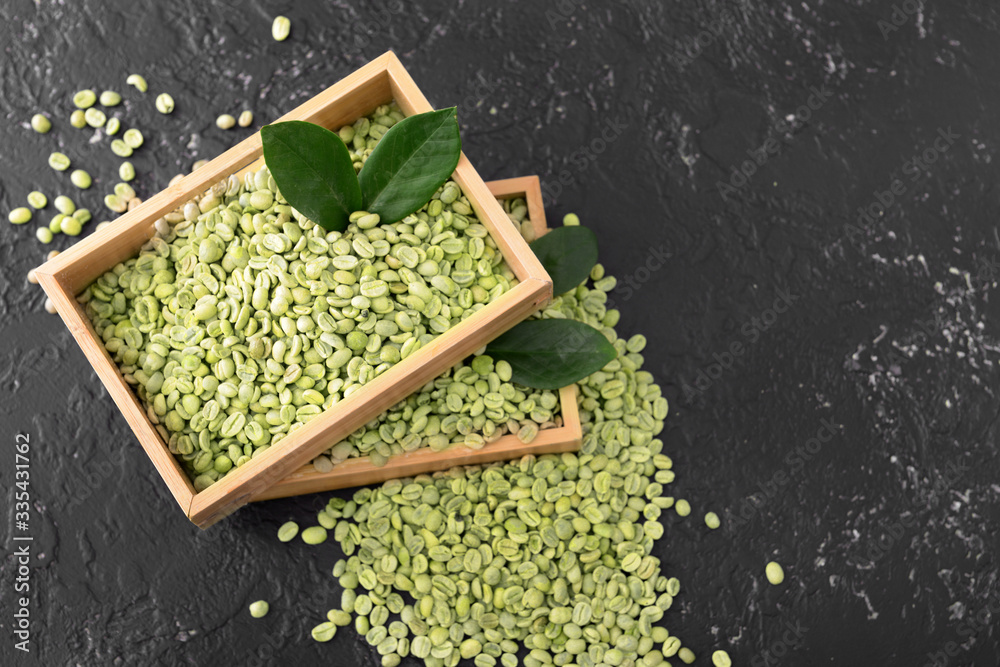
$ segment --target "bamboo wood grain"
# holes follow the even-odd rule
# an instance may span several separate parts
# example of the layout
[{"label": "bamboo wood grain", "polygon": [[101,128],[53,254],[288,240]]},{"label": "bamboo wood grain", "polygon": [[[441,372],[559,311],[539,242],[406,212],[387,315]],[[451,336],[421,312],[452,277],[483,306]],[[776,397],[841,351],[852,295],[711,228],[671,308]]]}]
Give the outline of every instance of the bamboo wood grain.
[{"label": "bamboo wood grain", "polygon": [[[455,177],[485,226],[490,230],[519,282],[512,290],[442,335],[359,390],[199,494],[170,452],[74,297],[100,275],[137,254],[142,245],[152,237],[156,220],[206,192],[212,185],[258,161],[262,154],[260,135],[256,133],[152,198],[35,270],[40,283],[110,393],[181,508],[195,525],[205,529],[314,458],[333,442],[337,442],[551,300],[551,280],[519,235],[515,237],[504,212],[463,154]],[[306,120],[335,130],[395,98],[406,115],[433,110],[394,54],[389,51],[278,119]]]},{"label": "bamboo wood grain", "polygon": [[368,456],[349,459],[334,466],[332,471],[321,473],[309,464],[253,497],[253,502],[385,482],[390,479],[415,476],[449,469],[456,466],[472,465],[514,459],[530,454],[535,455],[566,452],[578,449],[582,440],[582,429],[578,414],[576,385],[571,385],[560,390],[561,413],[564,421],[564,426],[541,430],[531,443],[525,444],[514,435],[507,435],[478,450],[462,446],[455,446],[439,452],[424,448],[391,457],[384,467],[373,466]]},{"label": "bamboo wood grain", "polygon": [[[556,453],[575,450],[581,445],[582,427],[579,420],[576,384],[559,390],[563,426],[544,430],[529,444],[522,443],[516,436],[508,435],[478,450],[459,446],[438,452],[426,448],[391,457],[383,467],[373,466],[368,456],[350,459],[335,465],[333,470],[319,473],[310,462],[255,496],[250,501],[259,501],[384,482],[389,479],[445,470],[458,465],[469,465],[517,458],[529,454]],[[538,237],[547,232],[540,183],[536,175],[486,183],[488,190],[497,200],[524,197],[528,204],[529,218]]]},{"label": "bamboo wood grain", "polygon": [[485,184],[497,200],[509,199],[521,197],[525,198],[528,210],[527,215],[535,232],[535,238],[539,238],[549,231],[546,219],[539,177],[534,175],[490,181]]}]

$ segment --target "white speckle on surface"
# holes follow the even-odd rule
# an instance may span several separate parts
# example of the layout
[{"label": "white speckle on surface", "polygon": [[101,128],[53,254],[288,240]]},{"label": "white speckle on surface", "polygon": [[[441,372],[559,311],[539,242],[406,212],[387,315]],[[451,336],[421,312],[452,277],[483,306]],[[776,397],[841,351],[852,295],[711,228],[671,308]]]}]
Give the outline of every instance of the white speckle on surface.
[{"label": "white speckle on surface", "polygon": [[867,616],[868,620],[874,620],[878,618],[879,614],[874,608],[866,591],[862,590],[860,591],[854,589],[853,594],[864,600],[869,612]]}]

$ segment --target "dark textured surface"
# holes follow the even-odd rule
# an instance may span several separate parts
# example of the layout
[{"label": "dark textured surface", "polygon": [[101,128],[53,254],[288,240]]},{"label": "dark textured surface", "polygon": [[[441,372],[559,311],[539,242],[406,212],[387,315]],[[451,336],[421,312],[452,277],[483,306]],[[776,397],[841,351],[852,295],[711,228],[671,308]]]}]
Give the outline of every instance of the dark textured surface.
[{"label": "dark textured surface", "polygon": [[[1000,13],[991,3],[966,0],[932,3],[911,0],[892,2],[580,2],[248,3],[236,11],[224,3],[6,0],[1,4],[0,207],[5,214],[32,189],[74,195],[67,176],[50,171],[44,157],[58,145],[95,177],[95,188],[78,197],[102,219],[100,198],[117,179],[107,139],[69,127],[70,94],[83,86],[125,93],[124,126],[138,126],[148,141],[135,157],[140,197],[150,195],[198,158],[212,157],[250,132],[215,129],[215,116],[249,107],[263,123],[288,110],[388,48],[394,48],[435,107],[458,104],[466,151],[485,179],[538,173],[546,184],[549,216],[576,210],[602,241],[601,260],[624,284],[611,296],[623,312],[619,332],[648,336],[647,362],[672,401],[664,439],[678,474],[673,493],[693,502],[692,517],[667,516],[667,534],[655,548],[667,572],[682,579],[682,593],[662,622],[707,664],[713,648],[727,648],[737,665],[925,665],[1000,664],[998,565],[997,340],[995,281],[1000,255],[994,210]],[[307,523],[326,495],[271,502],[247,508],[204,535],[184,519],[61,322],[42,310],[44,296],[23,278],[46,254],[28,226],[0,225],[0,421],[3,425],[4,555],[0,569],[0,665],[260,665],[279,664],[378,665],[377,656],[349,629],[325,646],[308,639],[309,629],[340,596],[330,574],[337,548],[278,544],[274,530],[289,516]],[[18,431],[31,434],[32,655],[13,651],[13,440]],[[901,179],[883,217],[858,223],[857,209],[872,203]],[[742,186],[726,189],[733,167],[749,159],[748,150],[764,161]],[[279,12],[292,17],[292,37],[281,45],[270,40],[270,19]],[[54,115],[53,133],[36,136],[26,122],[37,109]],[[769,587],[762,569],[771,558],[785,565],[786,584]],[[165,118],[151,103],[161,90],[173,94],[178,110]],[[245,606],[259,597],[271,600],[271,615],[253,621]],[[151,89],[144,97],[123,83],[132,70],[145,74]],[[723,515],[724,527],[711,533],[700,520],[708,509]],[[949,128],[957,136],[950,145],[932,142]],[[926,170],[909,161],[928,150]]]}]

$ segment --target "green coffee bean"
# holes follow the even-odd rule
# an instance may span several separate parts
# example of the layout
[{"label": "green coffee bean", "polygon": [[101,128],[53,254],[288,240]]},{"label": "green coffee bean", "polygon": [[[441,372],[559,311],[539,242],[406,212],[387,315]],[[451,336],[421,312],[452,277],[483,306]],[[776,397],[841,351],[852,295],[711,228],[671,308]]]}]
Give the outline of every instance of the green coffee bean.
[{"label": "green coffee bean", "polygon": [[680,499],[676,501],[674,508],[677,514],[682,517],[685,517],[689,515],[691,511],[690,504],[685,499]]},{"label": "green coffee bean", "polygon": [[713,512],[708,512],[705,516],[705,522],[708,527],[713,530],[718,528],[721,524],[720,520],[717,514]]},{"label": "green coffee bean", "polygon": [[50,167],[58,171],[64,171],[69,168],[71,161],[64,153],[54,152],[49,155],[48,162]]},{"label": "green coffee bean", "polygon": [[766,565],[765,572],[767,580],[773,585],[780,585],[784,580],[784,575],[783,568],[777,562],[771,561]]},{"label": "green coffee bean", "polygon": [[273,20],[272,27],[272,36],[275,41],[284,41],[290,35],[291,24],[290,20],[284,16],[278,16]]},{"label": "green coffee bean", "polygon": [[132,181],[135,177],[136,173],[133,164],[129,161],[124,161],[119,167],[119,175],[122,181]]},{"label": "green coffee bean", "polygon": [[30,125],[34,131],[40,134],[45,134],[49,132],[51,128],[51,121],[45,116],[41,114],[36,114],[31,117]]},{"label": "green coffee bean", "polygon": [[36,236],[39,241],[44,244],[52,243],[53,237],[53,233],[46,227],[39,227],[36,231]]},{"label": "green coffee bean", "polygon": [[60,195],[55,198],[54,203],[55,208],[62,214],[66,215],[70,215],[74,213],[76,209],[76,206],[72,199],[64,195]]},{"label": "green coffee bean", "polygon": [[678,649],[677,655],[680,660],[686,664],[691,664],[695,661],[696,657],[694,653],[686,647]]},{"label": "green coffee bean", "polygon": [[128,184],[123,182],[117,183],[114,188],[114,194],[121,200],[126,201],[131,199],[136,196],[135,190]]},{"label": "green coffee bean", "polygon": [[497,662],[496,658],[487,654],[483,653],[476,656],[474,660],[475,667],[495,667]]},{"label": "green coffee bean", "polygon": [[97,102],[97,96],[93,90],[89,89],[85,89],[77,92],[73,97],[73,104],[80,109],[86,109],[91,107]]},{"label": "green coffee bean", "polygon": [[110,136],[116,135],[119,130],[120,130],[121,124],[120,120],[116,117],[112,117],[107,120],[105,127],[105,133]]},{"label": "green coffee bean", "polygon": [[155,108],[162,114],[168,114],[172,113],[175,107],[173,98],[168,93],[160,93],[155,100]]},{"label": "green coffee bean", "polygon": [[70,115],[70,125],[75,128],[81,129],[87,126],[86,114],[82,109],[76,109]]},{"label": "green coffee bean", "polygon": [[368,616],[371,612],[373,605],[369,596],[362,594],[364,595],[359,595],[354,605],[354,609],[355,613],[364,616]]},{"label": "green coffee bean", "polygon": [[60,224],[61,231],[68,236],[78,236],[82,231],[82,224],[78,219],[68,215],[64,215]]},{"label": "green coffee bean", "polygon": [[681,647],[681,642],[679,638],[671,636],[663,643],[662,651],[663,657],[670,658],[677,654]]},{"label": "green coffee bean", "polygon": [[102,106],[107,107],[113,107],[119,105],[121,102],[122,98],[120,94],[116,92],[108,90],[105,90],[100,94],[99,101]]},{"label": "green coffee bean", "polygon": [[292,521],[289,521],[281,525],[278,530],[278,539],[283,542],[290,542],[298,534],[299,530],[298,524]]},{"label": "green coffee bean", "polygon": [[47,197],[41,191],[32,191],[27,196],[27,203],[33,208],[37,210],[44,209],[48,203]]},{"label": "green coffee bean", "polygon": [[144,93],[149,89],[146,80],[141,75],[135,74],[131,74],[126,78],[126,83],[135,87],[140,92]]},{"label": "green coffee bean", "polygon": [[86,124],[94,128],[99,128],[105,125],[107,118],[105,113],[95,107],[91,107],[84,112],[84,117]]},{"label": "green coffee bean", "polygon": [[318,642],[327,642],[333,639],[336,634],[337,626],[330,622],[324,622],[314,627],[311,632],[313,639]]},{"label": "green coffee bean", "polygon": [[351,615],[345,611],[332,609],[327,612],[327,617],[330,622],[339,627],[343,627],[349,625],[351,622]]},{"label": "green coffee bean", "polygon": [[732,662],[728,653],[723,650],[715,650],[712,655],[712,664],[716,667],[732,667]]},{"label": "green coffee bean", "polygon": [[269,603],[264,600],[259,600],[250,604],[249,609],[250,613],[253,618],[261,618],[267,615],[269,608]]},{"label": "green coffee bean", "polygon": [[249,127],[253,122],[253,112],[249,110],[245,110],[240,113],[237,122],[240,127]]},{"label": "green coffee bean", "polygon": [[111,142],[111,150],[118,156],[126,158],[132,156],[133,150],[126,142],[121,139],[116,139]]},{"label": "green coffee bean", "polygon": [[104,201],[106,207],[115,212],[122,213],[126,211],[127,207],[127,203],[122,201],[116,195],[110,194],[105,196]]},{"label": "green coffee bean", "polygon": [[24,224],[28,222],[32,219],[32,213],[30,209],[25,207],[19,207],[12,210],[8,215],[9,221],[13,224]]},{"label": "green coffee bean", "polygon": [[411,641],[410,654],[419,659],[424,659],[428,657],[432,648],[431,640],[426,636],[417,636]]},{"label": "green coffee bean", "polygon": [[133,149],[136,149],[142,146],[144,142],[144,138],[142,134],[138,129],[131,128],[123,132],[122,139],[126,145]]},{"label": "green coffee bean", "polygon": [[87,189],[92,185],[92,180],[89,174],[85,170],[76,169],[71,174],[71,183],[76,187],[80,189]]},{"label": "green coffee bean", "polygon": [[312,526],[302,531],[302,539],[306,544],[317,545],[326,541],[327,537],[327,530],[321,526]]},{"label": "green coffee bean", "polygon": [[219,129],[226,130],[230,129],[234,127],[236,123],[236,119],[230,114],[221,114],[216,120],[216,124]]},{"label": "green coffee bean", "polygon": [[72,218],[73,217],[78,220],[81,224],[85,224],[92,219],[92,213],[87,209],[81,209],[77,208],[72,214]]}]

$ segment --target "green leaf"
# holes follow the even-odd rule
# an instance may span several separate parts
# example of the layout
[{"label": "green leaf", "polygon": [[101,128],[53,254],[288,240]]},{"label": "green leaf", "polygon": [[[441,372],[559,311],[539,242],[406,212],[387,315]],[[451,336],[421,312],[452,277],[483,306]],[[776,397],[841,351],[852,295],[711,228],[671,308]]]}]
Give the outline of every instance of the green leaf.
[{"label": "green leaf", "polygon": [[337,134],[312,123],[301,121],[288,121],[262,127],[261,134],[265,162],[282,195],[288,203],[310,219],[329,231],[341,231],[347,228],[349,215],[362,208],[362,197],[358,181],[348,150]]},{"label": "green leaf", "polygon": [[558,389],[578,381],[601,369],[618,356],[614,347],[601,332],[586,324],[575,320],[561,319],[525,320],[487,345],[486,353],[496,360],[506,360],[513,369],[512,380],[518,383],[540,389]]},{"label": "green leaf", "polygon": [[382,223],[396,222],[425,205],[437,190],[454,172],[461,154],[461,142],[455,107],[414,115],[397,123],[385,133],[367,159],[358,177],[363,195],[365,211],[379,214]]},{"label": "green leaf", "polygon": [[577,226],[565,226],[554,229],[530,244],[530,248],[534,252],[553,281],[553,297],[576,287],[586,279],[598,258],[598,245],[596,235],[588,228]]}]

